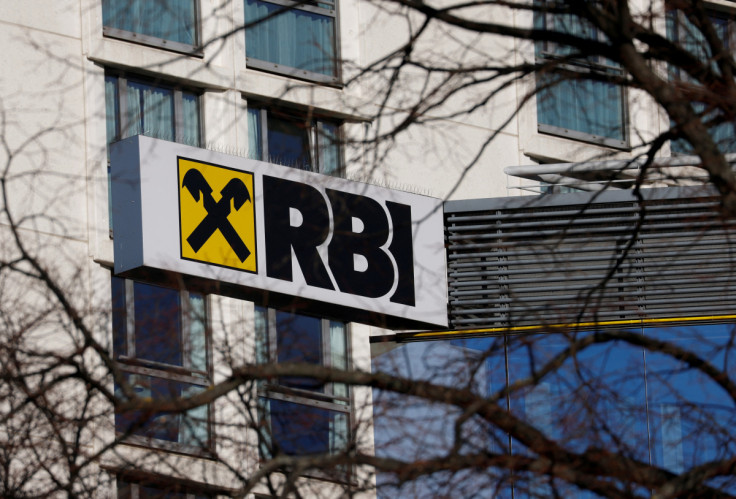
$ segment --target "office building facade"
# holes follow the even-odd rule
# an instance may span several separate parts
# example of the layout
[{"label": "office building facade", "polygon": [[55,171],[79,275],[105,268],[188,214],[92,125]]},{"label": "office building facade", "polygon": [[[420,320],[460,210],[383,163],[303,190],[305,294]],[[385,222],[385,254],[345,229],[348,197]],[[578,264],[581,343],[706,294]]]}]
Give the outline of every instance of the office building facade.
[{"label": "office building facade", "polygon": [[[125,407],[130,400],[161,402],[201,395],[231,379],[239,366],[291,361],[367,371],[381,367],[379,353],[372,364],[370,340],[404,329],[484,329],[490,343],[515,320],[471,322],[460,311],[476,307],[463,302],[446,317],[447,283],[455,283],[450,257],[436,248],[424,275],[415,255],[405,259],[397,229],[422,210],[435,224],[431,238],[440,237],[453,201],[512,197],[549,191],[630,187],[639,173],[627,167],[601,178],[601,164],[574,175],[558,166],[603,158],[627,161],[670,125],[643,92],[621,89],[603,81],[572,80],[527,99],[540,82],[532,78],[480,88],[495,96],[472,113],[453,117],[451,99],[441,105],[431,124],[388,138],[386,148],[367,141],[403,116],[402,99],[421,91],[423,80],[408,77],[389,102],[379,102],[382,74],[363,76],[361,70],[390,53],[406,39],[405,13],[358,0],[295,2],[287,0],[45,0],[37,2],[7,2],[0,6],[0,36],[6,51],[0,86],[4,150],[4,235],[10,288],[6,303],[9,330],[21,337],[30,329],[32,349],[45,352],[53,374],[69,366],[48,359],[75,358],[89,383],[51,389],[48,403],[68,415],[64,428],[33,421],[53,443],[53,457],[17,455],[6,460],[14,488],[42,495],[57,489],[105,497],[148,497],[164,491],[174,497],[279,496],[286,472],[251,482],[277,456],[338,455],[352,449],[374,454],[373,391],[336,382],[322,383],[296,376],[245,384],[212,402],[147,415],[144,409]],[[351,215],[336,221],[344,205],[382,214],[393,235],[380,243],[393,271],[352,288],[350,277],[372,268],[370,259],[345,259],[321,243],[336,240],[335,227],[358,233]],[[543,60],[560,56],[560,47],[498,37],[463,38],[434,27],[432,51],[471,62],[478,53]],[[347,493],[373,498],[376,478],[371,468],[334,463],[325,473],[306,472],[297,482],[303,495],[334,497]],[[273,192],[269,206],[291,218],[293,204],[317,193],[330,220],[316,242],[323,265],[306,266],[297,244],[310,234],[296,231],[303,221],[268,218],[256,191]],[[178,190],[172,194],[154,183],[138,206],[123,193],[156,177],[140,166],[134,183],[128,182],[128,144],[137,144],[140,164],[166,148],[175,158]],[[169,222],[149,229],[159,207],[142,206],[158,198],[179,203],[159,210],[189,210],[207,224],[174,227],[182,268],[157,263],[155,237],[168,233]],[[313,292],[241,280],[265,271],[272,279],[301,278]],[[293,236],[266,269],[255,266],[265,252],[278,251],[277,242],[257,231],[270,228]],[[251,209],[252,239],[230,235],[232,219]],[[517,27],[561,22],[519,10],[510,14]],[[241,182],[227,201],[228,216],[215,216],[228,180]],[[621,70],[601,60],[572,70],[614,74]],[[201,275],[189,270],[212,261],[223,272]],[[414,233],[400,240],[420,252],[424,239]],[[39,263],[28,272],[49,278],[32,280],[14,261]],[[481,371],[486,383],[501,372],[489,362]],[[662,175],[646,181],[663,187],[675,181]],[[202,173],[202,179],[183,181],[192,168]],[[219,247],[231,248],[238,260],[217,253]],[[477,306],[496,316],[496,302]],[[497,5],[489,15],[510,15]],[[204,264],[198,248],[212,252]],[[127,265],[140,249],[140,262]],[[22,467],[38,470],[24,476]]]}]

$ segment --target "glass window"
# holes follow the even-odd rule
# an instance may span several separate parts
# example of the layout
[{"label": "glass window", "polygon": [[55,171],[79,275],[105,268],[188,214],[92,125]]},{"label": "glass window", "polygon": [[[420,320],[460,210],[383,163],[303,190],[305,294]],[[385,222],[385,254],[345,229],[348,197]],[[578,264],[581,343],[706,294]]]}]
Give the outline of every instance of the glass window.
[{"label": "glass window", "polygon": [[338,74],[335,11],[335,3],[329,0],[321,1],[293,2],[289,0],[275,1],[245,0],[245,11],[246,29],[245,33],[247,65],[254,68],[281,73],[296,77],[327,83],[338,83]]},{"label": "glass window", "polygon": [[135,481],[121,477],[117,477],[117,499],[212,499],[216,496],[212,494],[192,491],[180,484],[174,483],[168,483],[160,479],[144,481]]},{"label": "glass window", "polygon": [[[112,277],[113,331],[113,351],[115,359],[133,393],[137,396],[162,401],[188,397],[210,386],[211,375],[208,358],[206,299],[200,294]],[[147,415],[134,411],[116,414],[116,430],[136,441],[181,451],[196,451],[210,447],[209,428],[209,407],[202,406],[190,410],[183,414],[162,412]],[[122,387],[116,385],[116,395],[124,399]]]},{"label": "glass window", "polygon": [[102,0],[102,9],[104,34],[111,37],[125,39],[169,49],[188,53],[192,52],[198,43],[197,34],[197,21],[196,0]]},{"label": "glass window", "polygon": [[[512,392],[509,398],[509,408],[514,415],[536,427],[551,439],[562,444],[565,449],[582,452],[591,447],[600,448],[645,462],[649,459],[644,357],[642,349],[622,343],[605,343],[592,346],[574,355],[559,368],[528,388]],[[535,369],[539,369],[568,347],[569,339],[563,335],[548,334],[529,336],[510,336],[507,341],[508,383],[514,384],[533,376]],[[599,497],[594,493],[578,490],[568,484],[556,482],[552,484],[548,478],[529,474],[516,489],[517,493],[524,491],[535,497],[553,496],[555,491],[563,497]],[[518,439],[511,439],[510,450],[512,454],[533,455]]]},{"label": "glass window", "polygon": [[[323,356],[321,319],[284,312],[276,311],[276,350],[277,362],[301,362],[321,365]],[[280,384],[297,388],[321,390],[321,383],[308,378],[280,378]]]},{"label": "glass window", "polygon": [[339,124],[328,120],[311,118],[306,116],[274,109],[250,107],[248,111],[249,142],[250,146],[249,154],[251,158],[300,169],[338,176],[342,170]]},{"label": "glass window", "polygon": [[294,456],[333,453],[341,451],[347,448],[349,414],[347,412],[332,410],[311,405],[270,398],[260,398],[261,414],[268,423],[270,431],[266,440],[267,444],[261,447],[269,453],[276,454],[281,453]]},{"label": "glass window", "polygon": [[[736,407],[724,389],[702,372],[670,356],[655,352],[647,352],[647,381],[654,463],[674,473],[679,473],[713,460],[728,459],[736,452],[732,431],[736,426]],[[673,328],[654,328],[645,330],[646,335],[655,339],[667,341],[708,361],[714,367],[724,372],[731,378],[736,374],[736,364],[732,351],[736,332],[732,324],[720,324]]]},{"label": "glass window", "polygon": [[[567,334],[524,334],[426,342],[397,343],[374,351],[372,370],[449,386],[467,386],[469,375],[487,381],[487,388],[479,387],[479,394],[502,395],[498,404],[574,453],[598,447],[677,474],[691,471],[697,466],[728,459],[736,453],[733,431],[736,426],[736,404],[717,381],[681,360],[678,355],[619,341],[600,342],[578,351],[542,377],[542,368],[568,347],[572,338],[582,339],[587,333]],[[460,416],[445,405],[374,390],[374,418],[376,455],[410,461],[446,455],[458,442],[455,423]],[[695,354],[732,378],[736,372],[736,358],[733,354],[736,332],[734,324],[696,324],[688,326],[634,329],[634,333],[673,345]],[[514,473],[513,487],[517,496],[599,497],[593,493],[577,490],[573,486],[529,473]],[[494,453],[531,454],[523,444],[496,429],[478,425],[460,442],[486,446]],[[503,496],[513,485],[504,482],[503,470],[493,469],[461,474],[462,481],[447,486],[476,488],[498,486]],[[400,486],[389,473],[378,473],[376,482],[393,496],[405,496],[409,487],[423,497],[433,484],[424,478]],[[707,482],[731,493],[736,485],[732,476],[727,474]],[[528,384],[519,384],[535,375],[539,378]],[[510,393],[503,393],[504,387],[511,387]],[[641,496],[651,492],[641,489]]]},{"label": "glass window", "polygon": [[[538,72],[537,115],[539,131],[614,147],[624,148],[628,146],[627,138],[625,94],[624,88],[605,79],[621,75],[621,70],[613,62],[600,57],[574,58],[575,49],[551,42],[542,42],[537,45],[536,52],[537,59],[544,62],[553,62],[564,57],[566,61],[558,63],[566,70],[578,73],[578,77],[556,75],[552,72]],[[535,14],[535,27],[596,39],[604,39],[602,34],[573,14],[548,14],[543,11],[543,2],[536,2],[541,7]]]},{"label": "glass window", "polygon": [[176,291],[140,283],[133,282],[135,300],[134,313],[134,336],[135,356],[138,358],[171,365],[182,365],[181,347],[182,347],[180,310],[181,306],[180,294]]},{"label": "glass window", "polygon": [[140,134],[156,138],[183,143],[194,146],[201,146],[201,123],[198,93],[167,85],[162,83],[116,73],[108,73],[105,78],[107,139],[108,145],[117,140]]},{"label": "glass window", "polygon": [[[711,67],[717,74],[719,71],[714,61],[711,48],[705,39],[703,33],[694,26],[680,10],[670,10],[667,14],[667,35],[670,40],[677,42],[687,51],[704,61],[711,61]],[[736,151],[736,123],[732,120],[712,126],[710,130],[714,141],[720,146],[723,152],[731,152]],[[724,45],[724,49],[731,52],[733,48],[733,19],[726,16],[722,13],[710,12],[709,17],[713,27]],[[678,67],[670,66],[670,78],[681,81],[685,84],[696,86],[700,85],[697,80]],[[720,112],[706,109],[706,104],[701,102],[692,103],[695,112],[701,115],[704,121],[719,120]],[[684,140],[671,141],[671,150],[675,153],[691,153],[691,146]]]},{"label": "glass window", "polygon": [[[262,383],[259,387],[259,413],[263,426],[261,430],[261,453],[265,458],[282,453],[290,455],[302,455],[339,452],[347,449],[349,443],[350,403],[349,391],[347,385],[336,383],[325,383],[314,379],[298,377],[282,377],[275,383]],[[348,367],[348,333],[344,323],[287,312],[256,307],[257,358],[259,362],[290,362],[323,365],[344,369]]]},{"label": "glass window", "polygon": [[[470,417],[457,407],[375,389],[373,393],[374,436],[375,452],[378,457],[408,462],[439,459],[457,452],[462,455],[480,452],[504,453],[509,444],[508,435],[484,423],[480,418]],[[372,354],[372,370],[414,380],[421,380],[448,387],[470,388],[481,397],[491,395],[505,387],[504,340],[501,336],[447,341],[420,341],[398,344],[375,343],[371,347],[379,347]],[[510,497],[509,475],[486,467],[475,472],[439,473],[402,483],[389,473],[380,472],[375,475],[380,497],[436,497],[439,490],[445,490],[448,497],[473,497],[483,490],[488,497]],[[461,425],[455,423],[461,419],[465,422]]]}]

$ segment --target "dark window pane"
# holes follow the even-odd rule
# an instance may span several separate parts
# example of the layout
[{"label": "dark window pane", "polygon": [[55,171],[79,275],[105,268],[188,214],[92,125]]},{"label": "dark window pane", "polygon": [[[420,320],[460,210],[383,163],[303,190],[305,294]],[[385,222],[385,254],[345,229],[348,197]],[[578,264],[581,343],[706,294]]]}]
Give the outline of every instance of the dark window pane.
[{"label": "dark window pane", "polygon": [[269,114],[268,119],[268,161],[282,165],[302,169],[311,170],[310,145],[308,131],[308,127],[302,122]]},{"label": "dark window pane", "polygon": [[[139,411],[120,412],[115,414],[116,430],[121,433],[129,433],[135,435],[193,446],[203,447],[208,445],[208,412],[205,405],[191,410],[183,414],[164,412],[145,414]],[[126,374],[126,379],[131,386],[136,396],[142,398],[149,398],[155,401],[168,401],[191,396],[205,388],[200,386],[156,377],[137,374]],[[123,398],[123,392],[116,386],[116,396]]]},{"label": "dark window pane", "polygon": [[[338,174],[342,167],[339,123],[320,120],[311,120],[304,116],[289,114],[279,110],[265,110],[252,106],[248,111],[248,123],[249,157],[285,166],[332,175]],[[263,135],[263,128],[264,115],[265,115],[265,141]],[[264,151],[264,144],[268,150],[267,155]]]},{"label": "dark window pane", "polygon": [[321,320],[317,318],[285,312],[277,311],[276,316],[278,340],[278,362],[303,362],[321,364],[322,356]]},{"label": "dark window pane", "polygon": [[[321,320],[317,318],[284,312],[276,311],[277,340],[277,356],[278,362],[300,362],[316,364],[322,364],[322,343]],[[294,377],[280,378],[280,383],[292,387],[310,389],[319,389],[322,383],[313,379]]]},{"label": "dark window pane", "polygon": [[275,454],[282,453],[289,455],[305,455],[336,452],[345,448],[347,444],[348,415],[344,413],[285,401],[269,399],[261,402],[266,413],[265,415],[270,424],[270,442]]},{"label": "dark window pane", "polygon": [[187,494],[182,492],[176,492],[171,490],[167,490],[162,488],[145,486],[141,486],[139,489],[139,499],[187,499]]},{"label": "dark window pane", "polygon": [[123,355],[127,355],[127,346],[126,333],[127,329],[126,320],[125,280],[117,277],[112,277],[111,284],[112,292],[113,346],[113,353],[115,357]]},{"label": "dark window pane", "polygon": [[[175,442],[179,441],[180,414],[158,413],[148,417],[139,411],[131,411],[129,412],[116,414],[116,430],[124,434],[129,431],[133,434],[151,438]],[[169,381],[164,379],[139,375],[127,375],[126,379],[131,386],[136,396],[142,398],[150,398],[157,401],[162,400],[170,400],[178,397],[180,392],[180,383]],[[119,391],[119,397],[123,393]]]},{"label": "dark window pane", "polygon": [[175,290],[135,282],[134,286],[135,302],[135,341],[137,358],[173,365],[182,365],[182,348],[180,308],[180,293]]},{"label": "dark window pane", "polygon": [[[132,483],[118,477],[117,482],[117,495],[118,499],[129,499],[133,498],[132,489],[137,489],[138,499],[186,499],[190,493],[183,486],[173,483],[163,483],[146,481],[145,483]],[[196,494],[192,496],[196,499],[203,499],[213,497],[211,494]]]},{"label": "dark window pane", "polygon": [[132,485],[129,483],[122,480],[119,477],[117,480],[117,499],[131,499],[132,495],[132,490],[131,492]]}]

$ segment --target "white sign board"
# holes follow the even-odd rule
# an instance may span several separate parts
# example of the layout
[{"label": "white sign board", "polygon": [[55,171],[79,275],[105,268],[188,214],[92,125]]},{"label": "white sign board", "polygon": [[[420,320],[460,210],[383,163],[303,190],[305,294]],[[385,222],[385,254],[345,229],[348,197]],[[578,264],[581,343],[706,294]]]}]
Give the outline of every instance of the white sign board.
[{"label": "white sign board", "polygon": [[112,145],[111,151],[112,199],[116,274],[130,274],[137,269],[156,269],[232,285],[274,296],[302,298],[304,305],[299,309],[308,313],[311,306],[342,320],[406,326],[447,326],[447,289],[441,200],[257,161],[138,135]]}]

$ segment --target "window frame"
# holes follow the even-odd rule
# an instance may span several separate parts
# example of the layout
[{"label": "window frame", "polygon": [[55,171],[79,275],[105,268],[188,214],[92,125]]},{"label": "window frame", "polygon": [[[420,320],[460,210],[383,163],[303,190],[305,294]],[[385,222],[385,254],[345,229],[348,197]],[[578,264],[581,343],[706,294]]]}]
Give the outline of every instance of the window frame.
[{"label": "window frame", "polygon": [[[343,412],[347,412],[342,410],[347,405],[337,404],[332,404],[328,402],[320,402],[319,399],[328,400],[339,400],[344,402],[349,406],[351,402],[351,391],[348,386],[348,396],[334,395],[334,383],[325,383],[325,392],[317,392],[310,390],[290,387],[277,383],[265,383],[259,387],[259,393],[266,391],[280,393],[279,400],[289,401],[301,403],[300,398],[318,399],[315,403],[317,407],[339,410]],[[346,342],[346,369],[350,369],[352,356],[349,339],[350,335],[348,324],[342,321],[334,321],[328,318],[309,316],[320,320],[320,328],[322,353],[321,366],[331,367],[330,322],[338,322],[343,324]],[[278,331],[276,313],[280,312],[293,313],[286,311],[263,307],[266,312],[266,332],[267,336],[265,348],[267,357],[265,362],[272,363],[278,363],[278,353],[276,348],[270,347],[278,344]]]},{"label": "window frame", "polygon": [[[277,63],[246,56],[246,67],[249,68],[313,82],[341,88],[342,84],[340,29],[338,10],[338,0],[306,0],[302,1],[280,0],[257,0],[259,1],[323,16],[334,18],[334,52],[333,56],[335,67],[335,74],[332,76],[308,70],[301,69]],[[321,7],[317,4],[331,5],[331,8]],[[246,47],[247,47],[247,30],[244,30]],[[242,0],[244,5],[247,0]],[[248,24],[247,18],[245,24]]]},{"label": "window frame", "polygon": [[[268,121],[269,115],[277,113],[297,122],[303,122],[306,126],[311,166],[307,171],[338,177],[344,177],[345,167],[343,141],[343,122],[339,120],[333,120],[288,110],[253,104],[248,106],[248,110],[258,111],[261,158],[253,158],[266,162],[272,163],[269,158]],[[325,155],[325,150],[330,144],[324,129],[326,123],[334,125],[336,129],[336,146],[338,150],[337,159],[338,163],[334,172],[328,173],[324,171]]]},{"label": "window frame", "polygon": [[122,487],[128,485],[131,499],[140,499],[140,488],[145,487],[156,488],[165,493],[173,492],[186,497],[186,499],[196,499],[204,497],[213,499],[218,496],[215,493],[198,491],[173,479],[149,478],[135,478],[129,477],[125,474],[117,474],[115,478],[115,486],[116,494],[119,498]]},{"label": "window frame", "polygon": [[[727,40],[720,40],[725,43],[725,49],[733,54],[736,53],[736,6],[733,8],[726,7],[718,8],[718,4],[705,4],[705,12],[711,23],[715,29],[716,25],[715,20],[720,21],[725,23],[727,34]],[[676,15],[674,27],[674,34],[675,38],[669,41],[677,43],[683,43],[688,34],[680,31],[688,24],[690,24],[682,10],[669,8],[666,3],[666,16]],[[684,83],[689,79],[689,76],[676,66],[675,69],[677,73],[676,77]]]},{"label": "window frame", "polygon": [[[185,352],[194,350],[191,344],[191,326],[189,302],[189,290],[162,283],[154,283],[124,278],[112,275],[112,279],[124,280],[123,326],[124,330],[122,334],[125,344],[125,355],[112,350],[115,365],[123,375],[137,375],[155,378],[178,383],[184,383],[205,388],[212,386],[214,377],[210,321],[211,315],[210,301],[207,294],[201,292],[204,304],[204,326],[206,370],[202,371],[187,365],[189,360]],[[178,313],[181,326],[181,337],[182,365],[167,364],[135,356],[136,327],[134,287],[136,283],[168,289],[177,292],[179,297]],[[212,405],[207,404],[207,441],[205,445],[189,445],[156,438],[122,432],[118,431],[117,424],[115,430],[117,438],[124,436],[123,442],[192,455],[204,455],[209,456],[214,454],[215,442]],[[119,333],[114,330],[116,325],[113,321],[113,339]]]},{"label": "window frame", "polygon": [[[550,124],[541,123],[537,111],[537,131],[544,134],[557,136],[579,141],[621,150],[630,150],[630,132],[628,94],[627,88],[619,87],[621,94],[621,114],[624,140],[594,134]],[[559,67],[582,75],[589,73],[604,75],[615,74],[623,74],[622,68],[609,64],[601,55],[579,60],[568,60]],[[561,58],[557,43],[547,40],[535,43],[535,60],[552,61]],[[535,15],[540,16],[544,29],[550,29],[554,30],[556,25],[555,14],[541,11],[535,11]],[[541,99],[539,74],[535,83],[536,87],[535,99]],[[596,29],[596,39],[604,41],[605,37],[600,31]],[[544,89],[553,93],[558,83]]]},{"label": "window frame", "polygon": [[[715,20],[726,23],[727,40],[722,40],[726,50],[736,57],[736,8],[714,4],[706,4],[705,12],[717,32]],[[669,40],[680,45],[686,41],[688,33],[683,31],[686,25],[690,24],[682,10],[669,8],[666,2],[666,23],[670,22],[669,17],[674,15],[673,36],[670,40],[669,26],[666,34]],[[693,84],[690,76],[683,70],[676,66],[668,65],[669,77],[677,80],[681,85],[696,87],[698,83]],[[687,146],[683,147],[684,139],[670,141],[670,154],[674,156],[689,155],[693,152],[687,150]],[[732,140],[736,143],[736,123],[725,121],[717,125],[709,127],[710,132],[716,131],[719,127],[730,124]],[[703,104],[693,100],[692,105]],[[711,54],[710,64],[714,64]],[[707,116],[702,116],[704,122]],[[726,149],[725,153],[732,152]],[[696,107],[695,111],[700,114]]]},{"label": "window frame", "polygon": [[191,45],[184,43],[126,30],[109,26],[102,25],[102,31],[103,37],[125,41],[175,52],[200,58],[204,58],[204,53],[201,46],[202,35],[201,30],[201,9],[200,0],[190,0],[193,2],[195,23],[194,33],[195,43]]},{"label": "window frame", "polygon": [[197,110],[199,115],[197,147],[201,147],[203,140],[204,124],[203,93],[201,89],[179,85],[155,78],[151,78],[123,71],[106,69],[104,78],[113,77],[117,79],[116,86],[117,100],[116,104],[117,116],[116,126],[117,133],[110,143],[127,138],[122,136],[129,126],[130,117],[126,101],[128,82],[135,82],[172,91],[174,107],[174,142],[181,143],[181,130],[183,126],[183,93],[189,93],[197,96]]},{"label": "window frame", "polygon": [[[335,383],[325,383],[323,392],[283,385],[277,379],[272,382],[262,381],[257,384],[258,418],[267,433],[263,434],[262,426],[259,425],[258,435],[259,441],[259,456],[263,459],[271,458],[267,441],[273,438],[270,427],[271,422],[263,417],[265,411],[261,400],[268,399],[303,405],[329,411],[347,414],[347,443],[351,441],[352,430],[355,419],[353,397],[353,391],[349,385],[345,384],[346,396],[335,395]],[[256,314],[265,313],[265,338],[261,337],[262,331],[256,331],[256,342],[265,352],[265,358],[256,354],[256,362],[278,363],[278,355],[277,348],[271,348],[278,344],[277,312],[293,313],[299,315],[305,315],[289,311],[263,307],[256,307]],[[322,317],[306,316],[318,319],[320,323],[322,353],[321,366],[333,367],[330,345],[330,322],[338,322],[342,325],[345,336],[345,369],[352,369],[351,329],[349,323]],[[261,342],[265,339],[265,345]]]}]

